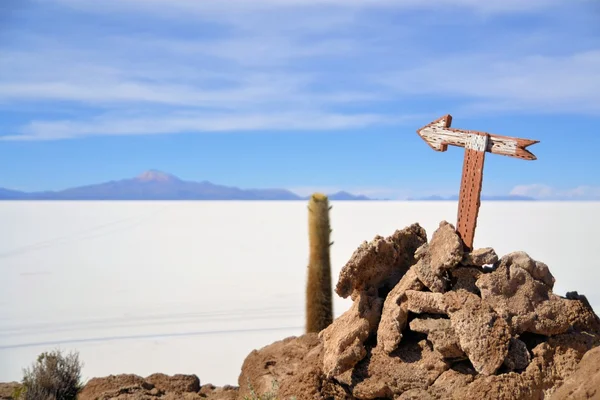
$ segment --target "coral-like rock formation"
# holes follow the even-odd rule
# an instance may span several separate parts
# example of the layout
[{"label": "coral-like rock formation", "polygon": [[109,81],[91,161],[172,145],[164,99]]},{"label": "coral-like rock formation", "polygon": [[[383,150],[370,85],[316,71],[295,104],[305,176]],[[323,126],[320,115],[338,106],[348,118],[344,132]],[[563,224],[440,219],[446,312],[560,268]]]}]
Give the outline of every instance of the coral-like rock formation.
[{"label": "coral-like rock formation", "polygon": [[[423,228],[415,224],[387,238],[378,236],[370,243],[363,243],[341,271],[336,291],[342,297],[350,296],[354,302],[351,308],[318,335],[287,339],[252,353],[245,362],[239,384],[260,387],[263,394],[272,388],[271,382],[278,381],[280,399],[368,399],[501,399],[522,400],[537,399],[596,398],[599,372],[600,352],[591,350],[600,344],[600,321],[584,297],[573,291],[563,298],[552,292],[555,280],[547,266],[523,252],[514,252],[499,259],[493,248],[486,248],[464,253],[464,246],[452,225],[443,221],[428,244]],[[243,388],[237,399],[243,399]]]},{"label": "coral-like rock formation", "polygon": [[414,262],[414,254],[419,247],[428,241],[425,230],[416,223],[404,229],[396,231],[392,236],[385,238],[378,236],[370,243],[364,242],[354,253],[341,272],[335,292],[344,299],[351,295],[353,300],[362,292],[370,289],[393,288]]}]

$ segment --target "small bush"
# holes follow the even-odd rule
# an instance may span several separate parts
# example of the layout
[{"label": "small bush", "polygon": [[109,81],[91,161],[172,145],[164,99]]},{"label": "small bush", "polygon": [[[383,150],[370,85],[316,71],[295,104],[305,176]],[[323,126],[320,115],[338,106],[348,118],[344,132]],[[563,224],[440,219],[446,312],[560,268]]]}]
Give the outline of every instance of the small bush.
[{"label": "small bush", "polygon": [[24,390],[19,399],[28,400],[75,400],[82,386],[81,381],[81,369],[82,365],[79,361],[78,353],[70,353],[64,357],[60,350],[56,350],[51,352],[45,352],[39,355],[36,362],[30,368],[24,369],[24,376],[22,381]]}]

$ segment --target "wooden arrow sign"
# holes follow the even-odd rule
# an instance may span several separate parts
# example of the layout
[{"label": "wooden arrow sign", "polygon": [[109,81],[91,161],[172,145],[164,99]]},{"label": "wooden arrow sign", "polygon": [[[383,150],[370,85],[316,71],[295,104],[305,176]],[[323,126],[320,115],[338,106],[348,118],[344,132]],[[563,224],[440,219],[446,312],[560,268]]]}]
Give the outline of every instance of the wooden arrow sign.
[{"label": "wooden arrow sign", "polygon": [[446,151],[449,145],[465,148],[465,153],[459,203],[457,230],[468,250],[472,250],[474,237],[480,204],[485,154],[487,152],[528,160],[537,160],[535,156],[527,150],[528,146],[538,143],[540,141],[495,135],[490,133],[450,128],[452,119],[451,115],[447,115],[416,131],[435,151]]}]

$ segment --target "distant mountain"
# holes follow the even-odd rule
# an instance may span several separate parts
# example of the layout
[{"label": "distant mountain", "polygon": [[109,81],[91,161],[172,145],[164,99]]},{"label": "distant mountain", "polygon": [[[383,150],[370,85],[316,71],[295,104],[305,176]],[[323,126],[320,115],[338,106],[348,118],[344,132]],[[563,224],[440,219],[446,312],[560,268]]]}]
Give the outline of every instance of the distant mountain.
[{"label": "distant mountain", "polygon": [[[149,170],[134,178],[120,180],[71,188],[59,191],[33,192],[27,193],[0,188],[0,200],[303,200],[308,199],[285,189],[245,189],[214,184],[208,181],[196,182],[182,180],[175,176],[161,171]],[[358,196],[345,192],[339,192],[328,196],[332,200],[371,200],[365,196]]]},{"label": "distant mountain", "polygon": [[25,192],[10,190],[2,188],[0,188],[0,199],[8,199],[6,200],[15,199],[20,199],[27,195]]},{"label": "distant mountain", "polygon": [[363,195],[354,195],[344,191],[340,191],[340,192],[335,193],[328,196],[330,200],[371,200],[371,199]]},{"label": "distant mountain", "polygon": [[[481,198],[482,201],[535,201],[536,199],[531,197],[515,195],[510,195],[490,196],[482,195]],[[458,201],[459,197],[458,195],[444,197],[437,195],[432,196],[417,198],[408,198],[407,201]]]}]

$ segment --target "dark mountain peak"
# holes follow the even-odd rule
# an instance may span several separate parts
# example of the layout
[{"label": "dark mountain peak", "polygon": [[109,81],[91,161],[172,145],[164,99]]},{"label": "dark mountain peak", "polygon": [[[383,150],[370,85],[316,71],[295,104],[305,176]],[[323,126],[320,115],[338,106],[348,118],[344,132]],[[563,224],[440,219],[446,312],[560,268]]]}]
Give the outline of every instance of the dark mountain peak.
[{"label": "dark mountain peak", "polygon": [[135,179],[139,181],[146,182],[167,182],[180,181],[180,179],[175,176],[171,174],[156,170],[151,169],[144,172],[136,177]]}]

